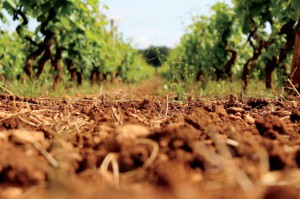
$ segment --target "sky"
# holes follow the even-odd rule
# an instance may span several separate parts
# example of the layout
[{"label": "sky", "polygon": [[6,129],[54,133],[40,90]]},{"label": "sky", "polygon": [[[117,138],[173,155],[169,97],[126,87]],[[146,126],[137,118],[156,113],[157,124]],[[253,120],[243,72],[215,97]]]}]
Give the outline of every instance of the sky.
[{"label": "sky", "polygon": [[[216,3],[219,2],[231,3],[231,0],[100,0],[102,5],[106,5],[110,8],[106,10],[101,7],[100,12],[102,12],[110,19],[114,19],[119,31],[122,32],[125,39],[132,41],[133,47],[140,49],[148,48],[150,45],[161,46],[174,47],[180,43],[180,37],[184,34],[187,27],[192,21],[192,16],[199,15],[205,15],[209,16],[211,14],[210,7]],[[10,21],[9,26],[5,25],[0,22],[0,26],[5,29],[14,30],[18,23]],[[28,27],[33,30],[36,26],[34,22]]]},{"label": "sky", "polygon": [[174,47],[180,42],[180,38],[184,33],[186,28],[191,22],[192,16],[199,15],[211,15],[210,7],[218,2],[230,3],[232,0],[152,0],[103,0],[102,3],[108,6],[110,10],[105,10],[103,11],[109,19],[114,19],[116,24],[126,39],[131,39],[134,47],[141,49],[147,48],[151,45],[160,46]]}]

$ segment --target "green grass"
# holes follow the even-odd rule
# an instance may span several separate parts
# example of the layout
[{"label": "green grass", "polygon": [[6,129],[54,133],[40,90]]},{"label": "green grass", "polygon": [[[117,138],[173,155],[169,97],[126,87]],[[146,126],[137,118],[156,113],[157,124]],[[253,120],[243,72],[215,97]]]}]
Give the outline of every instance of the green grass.
[{"label": "green grass", "polygon": [[[246,98],[254,97],[261,98],[266,98],[279,100],[280,99],[285,99],[286,93],[285,95],[283,87],[275,87],[271,90],[272,89],[266,89],[265,82],[257,80],[250,80],[247,90],[243,91],[243,85],[241,81],[236,81],[232,82],[226,81],[210,81],[203,83],[199,82],[199,83],[192,82],[183,86],[184,94],[184,100],[191,99],[202,100],[206,100],[222,99],[227,98],[231,94],[237,94],[238,96],[242,96]],[[169,89],[160,89],[159,94],[162,95],[166,95],[173,96],[178,99],[179,94],[175,87],[171,88],[168,85]]]},{"label": "green grass", "polygon": [[7,93],[7,92],[4,88],[5,88],[14,94],[15,95],[17,95],[27,97],[55,97],[74,96],[87,95],[99,93],[100,87],[99,85],[92,85],[91,86],[89,82],[83,82],[82,86],[79,87],[74,84],[70,82],[65,82],[61,85],[55,90],[53,90],[52,82],[50,81],[27,80],[23,82],[21,81],[13,80],[15,81],[6,82],[2,82],[1,85],[3,88],[1,88],[2,91]]},{"label": "green grass", "polygon": [[249,97],[256,97],[276,99],[284,98],[283,96],[285,95],[282,87],[276,87],[273,89],[266,89],[265,84],[263,81],[255,80],[251,80],[246,91],[243,91],[243,85],[241,81],[235,81],[231,83],[232,82],[226,81],[211,81],[204,83],[206,84],[200,83],[195,84],[189,92],[193,95],[193,97],[198,99],[205,98],[214,98],[219,99],[227,97],[231,94],[236,94],[240,96]]},{"label": "green grass", "polygon": [[66,74],[64,74],[63,79],[60,86],[55,90],[53,90],[53,78],[51,74],[51,67],[47,65],[45,68],[45,71],[38,80],[30,80],[26,75],[23,81],[19,80],[6,81],[0,82],[0,92],[9,93],[8,91],[16,95],[27,97],[63,97],[68,96],[72,97],[81,96],[93,95],[101,93],[103,89],[107,90],[108,89],[112,90],[115,88],[122,88],[122,86],[128,86],[129,82],[131,86],[135,86],[143,83],[143,81],[148,79],[153,76],[155,70],[153,66],[148,65],[145,61],[141,56],[137,56],[134,63],[132,67],[126,74],[126,84],[122,83],[118,80],[114,85],[108,82],[101,85],[95,84],[92,86],[88,80],[83,81],[82,85],[78,86],[75,84],[69,81],[69,76]]},{"label": "green grass", "polygon": [[[0,84],[3,88],[0,88],[3,92],[8,93],[5,89],[7,89],[15,95],[30,97],[64,97],[68,96],[73,97],[79,97],[93,95],[102,93],[104,91],[118,89],[127,86],[135,87],[143,84],[148,81],[141,81],[130,84],[116,83],[117,84],[105,83],[99,85],[95,84],[91,85],[88,81],[84,81],[82,85],[78,86],[68,81],[64,81],[56,90],[53,90],[51,80],[44,79],[42,80],[35,80],[19,81],[3,82]],[[188,85],[186,83],[183,87],[184,94],[183,99],[187,99],[189,98],[201,100],[202,99],[222,99],[227,97],[231,94],[243,95],[245,97],[259,97],[277,99],[283,99],[285,95],[281,87],[277,87],[272,90],[266,89],[263,81],[251,80],[246,92],[243,91],[241,81],[236,81],[232,83],[228,81],[211,81],[204,83],[197,83],[193,82]],[[176,97],[178,91],[175,89],[165,89],[164,86],[165,81],[163,79],[161,86],[158,87],[156,94],[164,96],[168,95]],[[151,76],[153,72],[149,67],[149,73]]]}]

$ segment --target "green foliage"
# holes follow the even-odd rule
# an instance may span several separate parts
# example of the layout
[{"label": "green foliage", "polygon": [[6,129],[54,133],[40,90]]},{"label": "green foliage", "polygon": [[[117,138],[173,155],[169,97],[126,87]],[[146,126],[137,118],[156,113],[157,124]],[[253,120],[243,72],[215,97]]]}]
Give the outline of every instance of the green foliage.
[{"label": "green foliage", "polygon": [[25,57],[23,53],[23,51],[27,50],[25,46],[20,40],[20,38],[16,35],[18,34],[9,34],[8,32],[4,32],[1,34],[0,41],[0,75],[4,78],[10,80],[16,79],[17,78],[21,76],[23,71],[21,67],[15,67],[17,66],[21,66]]},{"label": "green foliage", "polygon": [[[181,43],[171,54],[168,60],[169,66],[164,75],[173,82],[172,72],[176,71],[175,79],[181,79],[181,81],[186,77],[185,73],[190,73],[189,78],[193,78],[198,81],[207,82],[211,80],[226,80],[228,76],[232,81],[232,75],[236,78],[241,78],[252,77],[260,79],[265,79],[266,73],[271,73],[275,70],[284,72],[275,74],[276,79],[284,79],[283,74],[287,74],[290,67],[294,35],[294,30],[295,24],[299,17],[299,1],[295,0],[290,1],[264,0],[257,0],[253,1],[243,0],[233,0],[233,8],[224,3],[218,3],[211,7],[212,14],[210,17],[204,16],[194,16],[192,25],[188,26],[185,34],[181,39]],[[267,68],[268,63],[276,57],[276,66]],[[177,65],[173,63],[180,59],[182,64]],[[201,84],[205,86],[206,82]]]},{"label": "green foliage", "polygon": [[[107,17],[100,13],[98,8],[108,9],[108,7],[100,4],[99,0],[90,0],[86,1],[78,0],[42,0],[38,1],[26,0],[2,0],[0,3],[0,20],[4,22],[6,21],[2,11],[5,10],[15,21],[19,22],[16,33],[10,34],[11,33],[0,34],[0,40],[5,41],[0,44],[0,53],[5,55],[0,61],[2,69],[0,71],[5,78],[12,78],[18,74],[22,76],[23,67],[29,69],[33,62],[33,70],[39,78],[39,71],[44,69],[43,59],[51,65],[52,69],[48,71],[54,74],[59,72],[58,64],[62,64],[64,72],[71,72],[75,70],[85,78],[90,78],[92,71],[96,71],[102,74],[118,74],[121,79],[125,81],[130,81],[128,75],[130,71],[136,70],[135,59],[137,55],[137,51],[132,48],[130,43],[124,41],[122,34],[118,32],[117,27],[114,27],[110,32],[107,27],[108,23]],[[34,31],[30,31],[28,24],[33,20],[37,21],[37,25]],[[14,73],[8,74],[4,71],[9,67],[13,67]],[[8,46],[5,42],[9,42]]]},{"label": "green foliage", "polygon": [[292,5],[291,6],[294,12],[296,18],[300,18],[300,1],[298,0],[292,0]]},{"label": "green foliage", "polygon": [[136,83],[149,78],[154,75],[154,69],[152,65],[147,64],[143,57],[141,55],[137,55],[133,61],[134,61],[131,67],[127,67],[126,77],[122,77],[122,78],[125,82],[132,83]]},{"label": "green foliage", "polygon": [[140,53],[142,53],[144,58],[148,64],[149,64],[155,67],[160,67],[166,61],[169,54],[169,50],[168,48],[163,46],[161,47],[150,46],[149,48],[145,50],[141,50]]},{"label": "green foliage", "polygon": [[[227,5],[222,3],[218,3],[212,7],[213,14],[210,18],[203,16],[198,16],[193,18],[193,23],[188,27],[187,32],[182,38],[180,46],[177,49],[177,56],[182,58],[184,63],[188,65],[187,67],[182,65],[180,71],[182,75],[188,67],[188,71],[196,78],[199,79],[201,74],[205,76],[214,78],[216,73],[218,78],[225,78],[225,69],[224,67],[230,55],[227,50],[231,48],[233,49],[238,48],[239,43],[245,39],[241,37],[241,32],[234,17],[233,9]],[[174,57],[168,61],[174,62]]]},{"label": "green foliage", "polygon": [[170,63],[166,62],[164,64],[162,68],[162,75],[170,80],[164,87],[167,90],[172,92],[176,94],[176,99],[180,101],[185,101],[187,96],[186,95],[185,91],[189,86],[193,84],[194,75],[193,71],[191,71],[188,65],[184,63],[182,58],[177,56],[177,52],[173,50],[170,55],[173,60],[174,58],[174,61]]}]

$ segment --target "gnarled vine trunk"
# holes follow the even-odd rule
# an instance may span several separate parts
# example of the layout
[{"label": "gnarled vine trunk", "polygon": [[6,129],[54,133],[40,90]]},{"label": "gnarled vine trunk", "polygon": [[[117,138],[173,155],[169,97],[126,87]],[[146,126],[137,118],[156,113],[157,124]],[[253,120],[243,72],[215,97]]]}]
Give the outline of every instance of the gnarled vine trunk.
[{"label": "gnarled vine trunk", "polygon": [[272,57],[272,58],[268,60],[265,68],[266,82],[266,87],[267,89],[271,89],[272,87],[272,74],[276,67],[277,67],[278,63],[278,58],[275,56]]},{"label": "gnarled vine trunk", "polygon": [[292,20],[290,20],[284,24],[281,29],[279,34],[282,35],[286,35],[286,42],[282,48],[281,48],[279,53],[279,57],[277,61],[274,60],[278,58],[274,57],[268,61],[267,65],[265,69],[266,79],[266,88],[272,89],[272,74],[276,67],[280,71],[282,78],[282,85],[286,85],[288,77],[287,69],[287,65],[283,63],[287,58],[289,51],[290,53],[293,49],[295,40],[295,34],[294,25],[296,21]]},{"label": "gnarled vine trunk", "polygon": [[296,27],[295,45],[294,46],[293,60],[292,64],[291,73],[290,77],[292,82],[296,87],[299,91],[300,89],[300,18]]},{"label": "gnarled vine trunk", "polygon": [[67,59],[66,62],[67,68],[69,72],[71,77],[70,78],[71,81],[75,83],[77,82],[78,85],[81,85],[82,83],[82,74],[79,72],[74,64],[73,60],[69,59]]},{"label": "gnarled vine trunk", "polygon": [[254,48],[253,56],[247,60],[248,61],[244,64],[242,76],[243,84],[244,91],[247,88],[248,84],[248,79],[250,75],[250,71],[254,68],[255,68],[258,62],[258,59],[262,52],[264,46],[264,42],[260,40],[259,45],[257,48]]},{"label": "gnarled vine trunk", "polygon": [[57,47],[56,52],[55,58],[51,61],[55,71],[56,71],[56,73],[54,77],[54,82],[53,86],[55,90],[61,82],[62,78],[63,69],[61,64],[62,54],[62,49],[61,47]]},{"label": "gnarled vine trunk", "polygon": [[110,73],[109,71],[110,77],[110,82],[113,83],[115,82],[116,78],[116,71],[111,71]]},{"label": "gnarled vine trunk", "polygon": [[196,81],[199,82],[204,82],[205,80],[205,76],[204,72],[200,69],[197,73],[196,77]]},{"label": "gnarled vine trunk", "polygon": [[93,68],[91,72],[90,78],[90,82],[93,86],[94,83],[100,84],[101,80],[100,73],[99,69],[94,65],[96,64],[93,64]]},{"label": "gnarled vine trunk", "polygon": [[[22,35],[22,26],[26,26],[28,25],[28,21],[27,17],[23,11],[22,10],[22,6],[20,9],[16,10],[17,16],[20,15],[23,20],[22,24],[18,25],[16,29],[18,34],[24,39],[30,42],[30,44],[38,48],[27,56],[26,63],[24,68],[24,72],[31,78],[37,77],[35,78],[37,78],[42,74],[44,67],[45,63],[49,60],[51,60],[52,56],[51,48],[56,42],[56,38],[55,33],[50,30],[46,29],[48,25],[51,20],[55,19],[56,15],[56,13],[53,7],[49,10],[46,20],[41,23],[40,31],[45,37],[44,41],[38,44],[37,42],[33,41],[33,40],[29,35],[25,36]],[[42,56],[40,59],[38,65],[38,69],[36,73],[34,70],[33,65],[35,61],[41,54]]]},{"label": "gnarled vine trunk", "polygon": [[37,47],[39,48],[27,56],[26,63],[24,69],[25,74],[29,76],[31,79],[35,77],[35,74],[33,66],[34,62],[38,56],[39,56],[43,53],[43,49],[41,47]]},{"label": "gnarled vine trunk", "polygon": [[229,77],[231,82],[233,82],[234,77],[233,76],[232,68],[235,64],[237,60],[238,54],[236,50],[232,49],[226,49],[227,52],[231,53],[231,57],[227,62],[225,66],[225,72],[228,76]]}]

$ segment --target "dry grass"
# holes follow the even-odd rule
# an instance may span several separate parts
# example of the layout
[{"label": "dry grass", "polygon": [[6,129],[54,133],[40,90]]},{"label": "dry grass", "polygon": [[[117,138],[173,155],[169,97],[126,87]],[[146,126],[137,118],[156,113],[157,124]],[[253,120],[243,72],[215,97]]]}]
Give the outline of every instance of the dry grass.
[{"label": "dry grass", "polygon": [[116,154],[112,153],[109,153],[105,158],[102,163],[99,169],[100,174],[106,179],[109,180],[110,178],[110,171],[109,173],[108,168],[110,164],[112,165],[113,173],[113,177],[114,185],[119,188],[120,180],[119,165],[117,159]]},{"label": "dry grass", "polygon": [[300,97],[300,94],[296,88],[293,84],[289,78],[288,81],[291,86],[295,92],[295,94],[296,92],[299,97]]},{"label": "dry grass", "polygon": [[144,139],[138,138],[140,139],[136,139],[135,142],[137,144],[143,144],[152,146],[152,151],[149,157],[144,163],[143,165],[135,170],[129,171],[121,174],[123,174],[127,176],[132,176],[136,175],[139,171],[147,169],[155,160],[157,158],[159,151],[159,147],[157,143],[149,139]]},{"label": "dry grass", "polygon": [[248,191],[253,189],[254,187],[253,183],[244,171],[238,167],[233,159],[231,152],[226,143],[226,140],[222,139],[221,136],[217,130],[212,130],[208,131],[208,135],[211,139],[215,145],[218,152],[221,156],[223,158],[219,158],[221,159],[222,166],[227,175],[233,175],[235,181],[244,191]]},{"label": "dry grass", "polygon": [[45,158],[50,164],[51,165],[55,168],[58,168],[59,166],[59,164],[57,160],[48,152],[37,142],[33,142],[32,144]]}]

